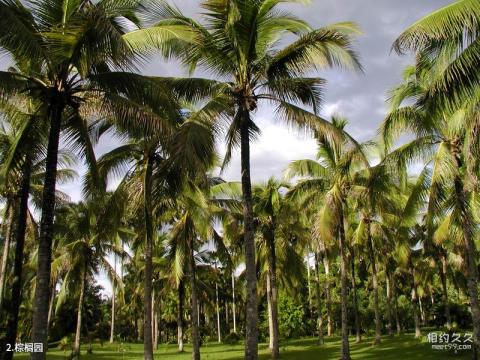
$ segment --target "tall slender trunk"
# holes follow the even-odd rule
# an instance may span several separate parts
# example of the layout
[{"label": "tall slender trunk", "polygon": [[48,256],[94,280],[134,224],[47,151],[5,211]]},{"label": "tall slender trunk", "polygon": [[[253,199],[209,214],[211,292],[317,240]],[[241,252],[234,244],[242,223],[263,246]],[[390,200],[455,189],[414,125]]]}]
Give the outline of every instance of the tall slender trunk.
[{"label": "tall slender trunk", "polygon": [[309,248],[307,255],[306,267],[307,271],[307,283],[308,297],[309,309],[311,315],[313,313],[312,302],[311,279],[310,262],[310,250]]},{"label": "tall slender trunk", "polygon": [[426,325],[426,318],[424,309],[421,297],[418,297],[418,300],[420,312],[421,325],[424,326]]},{"label": "tall slender trunk", "polygon": [[183,353],[184,349],[184,331],[183,327],[184,323],[183,315],[184,311],[184,303],[185,291],[184,282],[181,278],[178,285],[178,295],[177,318],[177,335],[178,351]]},{"label": "tall slender trunk", "polygon": [[442,301],[444,306],[446,321],[446,326],[449,331],[452,327],[451,322],[450,305],[449,304],[447,284],[447,275],[448,265],[446,257],[444,253],[441,257],[441,263],[440,276],[442,287]]},{"label": "tall slender trunk", "polygon": [[390,276],[391,276],[388,270],[386,272],[386,295],[387,315],[387,331],[389,336],[393,336],[392,310],[392,294],[390,282]]},{"label": "tall slender trunk", "polygon": [[276,263],[275,240],[274,230],[275,226],[275,218],[272,216],[272,227],[267,231],[266,236],[268,251],[268,275],[270,287],[270,308],[269,319],[271,323],[271,347],[272,359],[276,360],[280,357],[279,344],[279,334],[278,311],[278,294],[276,270]]},{"label": "tall slender trunk", "polygon": [[[394,281],[392,281],[391,283],[392,289],[392,293],[394,304],[394,310],[396,327],[396,331],[397,335],[400,335],[402,331],[399,314],[398,307],[398,301],[396,287]],[[394,280],[394,277],[391,279]]]},{"label": "tall slender trunk", "polygon": [[349,334],[348,327],[348,310],[347,306],[348,300],[348,288],[347,280],[348,276],[347,271],[347,263],[348,263],[346,251],[346,242],[345,235],[343,205],[340,210],[339,228],[338,232],[339,236],[340,264],[341,276],[341,335],[342,339],[341,350],[341,360],[350,360],[350,354],[348,334]]},{"label": "tall slender trunk", "polygon": [[416,285],[415,280],[415,271],[412,265],[413,264],[410,264],[411,268],[411,279],[412,277],[411,283],[412,299],[413,313],[415,329],[415,338],[417,338],[421,337],[420,321],[419,316],[419,310],[418,297]]},{"label": "tall slender trunk", "polygon": [[3,314],[3,308],[6,285],[7,271],[7,267],[10,250],[10,246],[13,233],[15,214],[16,201],[9,200],[6,207],[7,209],[6,213],[7,221],[6,229],[5,234],[5,240],[2,255],[1,267],[0,272],[0,314]]},{"label": "tall slender trunk", "polygon": [[80,356],[81,347],[81,331],[82,323],[83,305],[85,289],[86,277],[86,268],[82,272],[81,276],[80,293],[78,302],[77,319],[76,330],[73,351],[73,358],[77,360]]},{"label": "tall slender trunk", "polygon": [[367,219],[367,239],[369,248],[370,258],[372,269],[372,283],[374,295],[374,302],[375,324],[375,334],[374,345],[380,344],[381,340],[381,322],[379,306],[379,298],[377,266],[376,261],[375,250],[371,233],[371,228],[370,219]]},{"label": "tall slender trunk", "polygon": [[218,283],[216,280],[215,285],[216,305],[216,311],[217,331],[217,338],[218,343],[221,343],[221,324],[220,320],[219,297]]},{"label": "tall slender trunk", "polygon": [[[30,156],[27,156],[23,167],[22,180],[18,194],[19,202],[16,225],[15,238],[15,256],[13,274],[13,279],[10,309],[8,317],[8,323],[6,337],[6,342],[13,345],[16,341],[19,315],[19,310],[22,300],[22,274],[24,258],[24,248],[27,225],[29,192],[30,188],[31,162]],[[7,352],[6,359],[11,360],[13,357],[13,352]]]},{"label": "tall slender trunk", "polygon": [[158,349],[159,331],[159,325],[158,314],[158,310],[156,309],[155,308],[153,320],[154,322],[154,328],[153,345],[154,349]]},{"label": "tall slender trunk", "polygon": [[268,324],[269,330],[269,350],[272,351],[273,347],[273,336],[274,338],[273,331],[272,310],[271,284],[270,275],[267,271],[266,281],[267,303]]},{"label": "tall slender trunk", "polygon": [[351,253],[351,261],[352,281],[353,303],[354,316],[355,326],[356,339],[355,342],[357,343],[361,342],[361,337],[360,320],[358,308],[357,286],[356,286],[355,263],[355,255],[353,245],[350,249]]},{"label": "tall slender trunk", "polygon": [[235,334],[237,332],[236,327],[236,309],[235,290],[235,279],[234,272],[232,269],[232,307],[233,325],[233,330]]},{"label": "tall slender trunk", "polygon": [[330,337],[333,335],[333,325],[331,300],[330,283],[330,263],[328,258],[328,254],[323,255],[323,262],[325,270],[325,293],[326,301],[327,329],[327,336]]},{"label": "tall slender trunk", "polygon": [[193,242],[193,236],[190,236],[189,240],[188,255],[188,260],[190,276],[191,308],[192,334],[192,360],[200,360],[200,342],[199,319],[199,306],[197,298],[196,275],[196,267],[194,255]]},{"label": "tall slender trunk", "polygon": [[43,347],[43,352],[35,352],[31,354],[31,360],[45,360],[48,343],[48,311],[50,296],[51,264],[52,252],[52,242],[54,234],[55,197],[59,142],[61,126],[62,113],[64,109],[63,103],[51,105],[50,114],[50,128],[46,160],[45,175],[42,198],[42,211],[40,227],[40,233],[37,256],[37,264],[35,293],[32,326],[32,342],[37,343],[41,343]]},{"label": "tall slender trunk", "polygon": [[[478,289],[478,280],[479,282],[478,268],[476,263],[477,255],[477,251],[474,239],[474,226],[472,216],[468,207],[468,197],[466,193],[462,179],[457,175],[455,178],[454,184],[456,199],[456,207],[465,219],[463,221],[464,253],[467,283],[473,326],[473,356],[476,360],[480,352],[480,307]],[[455,155],[458,174],[461,174],[462,162],[458,154]]]},{"label": "tall slender trunk", "polygon": [[57,280],[55,277],[52,281],[51,290],[51,295],[49,303],[48,323],[49,329],[50,327],[52,322],[53,316],[53,311],[55,302],[56,288]]},{"label": "tall slender trunk", "polygon": [[153,263],[153,230],[152,207],[152,202],[151,198],[152,192],[153,155],[152,153],[147,153],[146,165],[144,177],[144,184],[143,188],[144,194],[144,206],[145,228],[146,233],[145,240],[145,269],[144,292],[144,312],[143,327],[144,349],[144,360],[152,360],[154,357],[153,352],[152,329],[152,301]]},{"label": "tall slender trunk", "polygon": [[255,253],[253,210],[250,168],[250,141],[249,134],[250,116],[248,110],[241,109],[242,114],[240,134],[241,142],[241,175],[243,199],[244,231],[245,260],[246,270],[246,318],[245,341],[245,360],[258,360],[258,320],[257,297],[257,283]]},{"label": "tall slender trunk", "polygon": [[110,338],[109,342],[112,343],[114,342],[115,328],[115,317],[116,287],[116,278],[115,280],[116,272],[116,256],[114,253],[114,277],[112,280],[112,289],[111,310],[111,321],[110,334]]},{"label": "tall slender trunk", "polygon": [[316,280],[315,287],[317,303],[317,320],[318,342],[319,345],[324,344],[323,328],[323,324],[322,307],[321,301],[320,278],[320,255],[317,253],[315,253],[315,270]]},{"label": "tall slender trunk", "polygon": [[152,333],[152,347],[155,348],[155,336],[156,330],[155,315],[156,311],[155,302],[155,289],[153,289],[152,292]]}]

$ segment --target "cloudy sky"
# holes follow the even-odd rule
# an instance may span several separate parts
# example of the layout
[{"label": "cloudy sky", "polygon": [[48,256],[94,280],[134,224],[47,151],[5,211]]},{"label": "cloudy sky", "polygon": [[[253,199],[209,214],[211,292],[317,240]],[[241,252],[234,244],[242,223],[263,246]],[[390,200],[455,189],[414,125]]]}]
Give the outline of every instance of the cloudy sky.
[{"label": "cloudy sky", "polygon": [[[367,140],[376,136],[376,130],[386,112],[385,97],[386,91],[400,81],[402,68],[412,60],[408,57],[400,57],[390,51],[392,42],[407,27],[418,19],[432,11],[451,2],[446,0],[312,0],[310,5],[288,5],[289,10],[315,27],[342,21],[353,21],[359,25],[363,33],[356,41],[356,49],[360,56],[364,69],[364,73],[355,73],[336,69],[324,71],[318,75],[327,79],[327,83],[322,115],[326,117],[336,113],[349,119],[348,131],[359,140]],[[297,133],[275,121],[268,105],[260,108],[255,116],[255,120],[262,130],[262,135],[252,146],[252,176],[254,181],[262,181],[271,176],[280,177],[283,170],[291,160],[312,157],[315,153],[315,142],[304,134]],[[144,74],[163,76],[187,76],[186,72],[173,62],[168,63],[154,58],[143,70]],[[173,2],[188,15],[195,16],[200,12],[198,5],[200,0],[177,0]],[[235,156],[223,176],[229,180],[239,180],[239,157]],[[75,183],[61,187],[75,200],[80,200],[79,185]],[[116,146],[115,142],[109,139],[99,144],[97,152],[102,153]],[[219,152],[224,147],[220,143]]]},{"label": "cloudy sky", "polygon": [[[400,57],[390,51],[392,42],[407,27],[418,19],[432,11],[452,2],[449,0],[312,0],[310,5],[288,5],[288,9],[297,16],[308,21],[314,28],[341,21],[353,21],[359,25],[363,33],[356,41],[356,49],[360,56],[364,69],[364,73],[355,73],[336,69],[324,71],[319,74],[327,80],[322,116],[327,117],[333,114],[338,114],[349,119],[348,131],[359,140],[366,140],[375,137],[377,128],[386,112],[385,99],[386,91],[400,81],[402,68],[412,60],[408,56]],[[260,107],[255,116],[255,121],[262,131],[262,135],[252,146],[252,176],[254,181],[262,181],[271,176],[280,177],[283,170],[291,160],[312,157],[315,153],[315,142],[304,134],[297,133],[275,121],[269,105]],[[167,63],[159,59],[152,59],[151,63],[145,66],[142,72],[149,75],[168,76],[187,76],[186,72],[173,62]],[[200,0],[172,0],[186,15],[197,16],[201,11],[198,6]],[[223,176],[229,180],[239,180],[239,157],[235,156]],[[79,182],[61,186],[75,201],[81,198]],[[109,138],[102,141],[97,148],[98,155],[119,145]],[[5,68],[8,62],[4,57],[0,62],[0,67]],[[83,166],[78,166],[79,173],[83,173]],[[218,150],[222,153],[223,147],[221,143]]]}]

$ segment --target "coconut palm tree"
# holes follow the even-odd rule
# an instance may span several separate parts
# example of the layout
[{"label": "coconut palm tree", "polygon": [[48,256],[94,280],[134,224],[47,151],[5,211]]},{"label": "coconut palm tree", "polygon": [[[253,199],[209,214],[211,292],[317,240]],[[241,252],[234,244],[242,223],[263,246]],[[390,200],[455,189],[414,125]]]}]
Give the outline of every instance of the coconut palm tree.
[{"label": "coconut palm tree", "polygon": [[[45,150],[44,146],[45,142],[45,132],[42,124],[37,116],[28,112],[28,108],[23,109],[24,102],[16,104],[2,104],[2,110],[10,130],[1,131],[0,135],[3,146],[1,155],[2,161],[2,166],[0,170],[4,181],[3,187],[16,189],[17,193],[13,197],[15,212],[15,220],[12,224],[15,228],[13,239],[15,246],[15,250],[10,299],[11,304],[7,313],[7,324],[6,343],[14,343],[17,336],[19,310],[22,300],[24,249],[28,228],[35,234],[35,222],[29,208],[28,202],[31,195],[33,204],[38,204],[41,197],[43,185],[45,159],[43,157]],[[59,169],[58,174],[59,182],[71,180],[76,174],[70,169]],[[59,156],[59,165],[72,165],[73,160],[67,153],[61,152]],[[56,191],[56,201],[60,202],[68,196]],[[8,352],[5,359],[11,359],[13,354]],[[6,278],[6,268],[2,275]]]},{"label": "coconut palm tree", "polygon": [[79,291],[78,297],[77,318],[76,329],[72,355],[75,359],[80,357],[80,351],[82,327],[83,305],[87,282],[94,274],[98,274],[100,269],[104,269],[110,277],[118,280],[118,276],[107,260],[108,254],[113,251],[119,255],[123,255],[123,249],[114,247],[115,243],[112,243],[98,231],[99,220],[103,215],[101,206],[102,202],[97,199],[89,203],[71,204],[59,209],[56,225],[58,234],[61,238],[61,245],[64,250],[62,255],[56,261],[70,263],[69,268],[64,277],[57,304],[57,310],[62,305],[69,293]]},{"label": "coconut palm tree", "polygon": [[408,51],[419,53],[426,51],[433,60],[440,54],[446,51],[452,54],[446,63],[444,63],[438,76],[433,80],[430,89],[422,95],[423,99],[418,99],[418,104],[427,99],[438,101],[455,106],[460,106],[464,100],[476,92],[480,82],[480,74],[478,70],[478,62],[480,58],[480,39],[479,35],[480,25],[480,4],[475,0],[458,0],[432,13],[417,21],[403,32],[394,43],[393,47],[398,53],[402,54]]},{"label": "coconut palm tree", "polygon": [[[467,160],[476,155],[478,137],[472,137],[472,128],[476,127],[476,107],[478,103],[478,95],[469,99],[460,107],[444,106],[433,98],[418,105],[409,105],[408,101],[422,97],[434,86],[444,57],[432,61],[426,56],[420,56],[416,68],[411,67],[406,70],[404,83],[392,91],[392,111],[387,117],[382,125],[381,132],[387,145],[392,144],[392,140],[398,135],[404,132],[413,132],[416,138],[412,141],[391,152],[390,157],[395,164],[402,166],[422,158],[432,170],[427,205],[425,224],[427,233],[425,247],[428,248],[433,240],[433,235],[435,228],[435,218],[450,214],[449,228],[460,234],[464,260],[474,329],[474,343],[477,348],[480,343],[480,309],[477,286],[478,278],[478,270],[476,264],[476,248],[474,240],[475,217],[472,209],[471,200],[478,180],[473,174],[476,165]],[[450,187],[454,191],[447,191]]]},{"label": "coconut palm tree", "polygon": [[345,119],[334,117],[331,122],[337,129],[343,132],[344,138],[340,140],[326,136],[320,133],[316,135],[319,148],[317,156],[318,162],[313,160],[298,160],[291,163],[286,171],[287,178],[300,177],[301,179],[293,190],[293,194],[300,193],[309,198],[318,198],[320,194],[324,198],[321,209],[318,213],[315,225],[316,236],[324,241],[337,240],[340,256],[341,298],[341,314],[342,337],[341,360],[350,360],[349,341],[348,343],[347,284],[348,269],[347,264],[346,221],[348,216],[347,199],[355,172],[360,168],[368,166],[368,162],[364,153],[364,147],[356,142],[344,129],[347,123]]},{"label": "coconut palm tree", "polygon": [[[153,88],[144,82],[142,77],[127,74],[114,72],[131,68],[133,52],[121,36],[126,30],[124,23],[118,21],[121,17],[136,21],[132,15],[140,2],[136,0],[114,3],[107,1],[94,2],[82,0],[68,1],[57,1],[45,0],[28,3],[14,2],[6,0],[0,2],[0,10],[2,14],[0,40],[0,47],[18,62],[28,62],[35,71],[27,75],[4,71],[0,72],[2,98],[7,100],[18,93],[24,93],[37,100],[37,112],[43,115],[49,127],[46,167],[39,243],[37,281],[33,319],[32,340],[47,349],[47,321],[50,290],[51,248],[52,242],[59,140],[62,129],[68,137],[76,139],[87,160],[94,158],[90,150],[86,120],[89,116],[114,118],[118,121],[143,123],[152,116],[142,105],[144,101],[138,98],[127,101],[125,97]],[[45,351],[32,354],[33,359],[45,359]],[[150,99],[157,98],[162,92],[155,88]]]},{"label": "coconut palm tree", "polygon": [[189,114],[187,119],[180,111],[169,113],[164,113],[159,116],[159,122],[164,117],[172,117],[170,129],[156,134],[141,133],[135,128],[118,128],[118,131],[130,136],[130,140],[126,143],[103,155],[99,161],[99,172],[105,176],[113,174],[124,175],[116,192],[123,200],[127,199],[131,213],[144,221],[143,227],[136,232],[144,235],[145,241],[144,251],[145,255],[144,333],[145,359],[153,359],[152,324],[152,274],[153,270],[152,257],[154,233],[156,227],[160,225],[155,223],[155,219],[173,203],[173,195],[179,191],[182,177],[208,166],[213,160],[213,130],[210,124],[204,120],[204,108],[193,114]]},{"label": "coconut palm tree", "polygon": [[[167,5],[161,6],[157,16],[152,12],[153,27],[133,32],[125,37],[134,48],[143,49],[153,47],[159,48],[167,55],[174,55],[193,70],[197,67],[205,69],[216,76],[228,79],[226,83],[201,80],[190,80],[189,84],[201,82],[204,86],[200,88],[222,94],[229,104],[228,110],[234,109],[234,116],[229,116],[230,124],[227,136],[228,149],[225,159],[227,163],[235,147],[240,145],[242,182],[244,201],[245,253],[247,285],[246,332],[245,357],[250,360],[258,357],[258,323],[256,286],[254,232],[250,167],[250,141],[260,130],[254,121],[253,114],[263,100],[274,104],[277,117],[302,127],[317,127],[330,128],[326,122],[301,108],[297,104],[307,105],[316,111],[321,102],[320,91],[324,81],[319,78],[304,78],[305,74],[314,69],[338,65],[353,68],[359,68],[358,60],[351,47],[351,36],[358,31],[352,23],[334,24],[315,30],[303,21],[280,9],[279,5],[285,1],[204,0],[201,5],[204,10],[204,23],[185,17],[175,8]],[[282,49],[277,46],[278,42],[286,33],[298,37]],[[185,86],[185,91],[200,93]]]}]

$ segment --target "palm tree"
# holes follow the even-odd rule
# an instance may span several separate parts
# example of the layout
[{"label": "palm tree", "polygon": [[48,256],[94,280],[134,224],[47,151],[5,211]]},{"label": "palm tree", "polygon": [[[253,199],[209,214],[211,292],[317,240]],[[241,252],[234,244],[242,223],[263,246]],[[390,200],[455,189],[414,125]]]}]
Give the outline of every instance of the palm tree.
[{"label": "palm tree", "polygon": [[[474,193],[471,189],[477,183],[476,176],[472,176],[476,165],[467,160],[476,154],[478,138],[471,136],[471,130],[476,120],[475,109],[478,103],[478,96],[470,99],[458,107],[444,106],[433,98],[418,105],[405,105],[406,101],[424,96],[434,85],[443,57],[432,61],[425,56],[420,55],[416,69],[411,67],[406,70],[404,83],[392,91],[392,111],[387,117],[382,125],[381,131],[387,145],[391,144],[395,136],[407,131],[412,132],[417,137],[412,141],[393,151],[389,156],[394,163],[403,167],[416,159],[424,159],[432,169],[431,180],[428,192],[425,224],[427,233],[425,247],[428,248],[433,239],[435,218],[451,214],[449,227],[460,235],[466,267],[465,271],[474,328],[474,343],[476,347],[480,346],[480,308],[477,285],[478,279],[478,270],[476,266],[476,249],[473,237],[475,225],[471,199]],[[451,187],[453,191],[447,191]]]},{"label": "palm tree", "polygon": [[[4,0],[0,1],[1,20],[0,47],[17,61],[30,63],[33,70],[27,75],[4,71],[0,72],[3,99],[8,99],[18,93],[24,93],[38,100],[36,112],[43,116],[49,127],[46,165],[38,257],[37,281],[33,319],[32,340],[47,349],[47,322],[50,291],[51,249],[52,242],[59,140],[62,130],[71,138],[77,141],[90,163],[93,157],[88,136],[88,127],[85,119],[88,115],[114,118],[118,121],[131,122],[135,119],[144,121],[150,117],[139,102],[125,100],[127,95],[147,89],[141,77],[131,75],[136,81],[124,73],[116,73],[112,70],[128,69],[134,54],[121,36],[126,30],[117,20],[123,16],[135,21],[131,15],[138,6],[139,1],[133,0],[115,4],[109,1],[92,2],[83,0],[67,1],[55,1],[45,0],[27,4]],[[33,359],[45,359],[45,351],[32,354]],[[151,94],[159,94],[158,88]],[[90,111],[95,108],[95,115]]]},{"label": "palm tree", "polygon": [[394,196],[397,191],[387,168],[382,164],[375,166],[369,166],[363,171],[358,171],[355,175],[351,192],[356,203],[355,206],[359,214],[360,218],[355,234],[355,243],[365,245],[369,256],[372,274],[372,284],[374,296],[375,330],[375,336],[374,345],[378,345],[381,340],[381,331],[382,327],[379,304],[379,282],[378,278],[379,266],[378,261],[380,249],[384,246],[383,226],[381,220],[385,217],[392,216],[397,213],[397,209],[395,205]]},{"label": "palm tree", "polygon": [[[469,97],[475,94],[480,83],[480,74],[478,70],[478,62],[480,58],[479,32],[480,28],[480,4],[475,0],[459,0],[432,13],[417,21],[402,33],[392,46],[398,53],[402,54],[408,51],[413,51],[417,54],[427,50],[433,60],[444,51],[454,53],[442,67],[441,71],[433,81],[429,90],[423,94],[423,98],[438,101],[454,106],[459,106]],[[423,99],[418,99],[418,103],[422,103]]]},{"label": "palm tree", "polygon": [[287,169],[286,174],[287,178],[298,177],[302,178],[294,188],[292,194],[299,193],[309,199],[323,197],[323,204],[318,213],[315,225],[316,237],[326,241],[330,239],[337,239],[340,256],[341,300],[341,314],[342,338],[341,359],[346,360],[350,359],[348,336],[347,294],[348,290],[347,280],[348,272],[347,265],[346,220],[348,216],[347,199],[355,172],[358,167],[369,165],[363,152],[363,146],[359,144],[345,132],[346,120],[334,117],[331,122],[337,129],[343,132],[344,138],[340,140],[326,136],[320,133],[316,135],[319,148],[317,156],[318,162],[313,160],[298,160],[291,163]]},{"label": "palm tree", "polygon": [[[28,112],[29,108],[22,109],[23,101],[16,104],[3,105],[2,110],[11,129],[0,134],[4,147],[2,153],[2,165],[1,172],[5,182],[4,187],[17,189],[13,199],[14,204],[15,214],[15,220],[10,226],[15,226],[14,237],[15,251],[13,269],[13,281],[11,285],[11,304],[7,313],[7,323],[6,343],[14,343],[17,337],[19,311],[22,299],[24,248],[28,227],[32,228],[33,217],[29,210],[28,202],[31,194],[34,205],[39,203],[43,186],[42,182],[44,177],[43,167],[45,163],[43,156],[45,150],[44,145],[45,141],[43,124],[39,120],[36,115]],[[73,171],[66,169],[59,169],[58,174],[59,181],[69,181],[76,175]],[[67,153],[61,152],[59,156],[59,162],[62,166],[72,164],[72,159]],[[67,196],[57,191],[56,194],[58,203]],[[13,354],[8,352],[5,359],[11,359]],[[6,277],[6,271],[1,274]],[[32,233],[37,233],[35,228]]]},{"label": "palm tree", "polygon": [[79,285],[76,329],[73,350],[73,358],[80,358],[80,344],[82,328],[82,320],[85,291],[88,279],[99,272],[100,268],[104,268],[112,279],[118,276],[107,260],[108,253],[112,251],[123,256],[123,249],[114,247],[98,230],[97,224],[102,216],[102,202],[97,199],[89,203],[71,204],[64,208],[59,209],[58,219],[56,225],[58,234],[62,239],[63,255],[55,261],[69,262],[70,266],[63,280],[62,287],[57,304],[57,309],[62,305],[69,291],[76,291]]},{"label": "palm tree", "polygon": [[144,337],[145,359],[153,359],[152,322],[152,279],[153,265],[152,260],[154,229],[160,224],[155,224],[155,214],[161,214],[172,203],[173,195],[179,190],[182,174],[193,173],[205,166],[209,166],[213,159],[213,131],[210,125],[202,119],[203,109],[185,119],[178,109],[168,109],[175,106],[168,101],[157,116],[159,121],[170,118],[170,128],[165,127],[163,132],[150,134],[131,127],[125,128],[119,128],[119,131],[130,135],[131,140],[99,158],[99,171],[106,176],[110,174],[121,174],[126,171],[116,193],[130,204],[131,212],[144,221],[142,229],[138,229],[138,233],[144,235],[145,243],[144,250],[145,254],[144,319]]},{"label": "palm tree", "polygon": [[[329,128],[327,123],[296,105],[301,104],[309,106],[316,111],[321,102],[320,91],[323,79],[302,77],[311,70],[322,67],[339,65],[358,69],[359,64],[351,46],[351,35],[358,31],[352,23],[341,23],[314,30],[306,23],[279,9],[280,1],[204,0],[200,6],[205,10],[205,24],[185,17],[176,9],[166,5],[162,5],[153,27],[133,32],[125,37],[135,47],[141,49],[151,46],[158,47],[167,54],[173,54],[192,69],[198,66],[217,76],[228,79],[228,83],[200,80],[194,81],[208,84],[208,90],[221,93],[229,108],[234,110],[227,136],[228,147],[225,163],[229,160],[234,147],[240,146],[241,158],[241,176],[244,201],[245,251],[247,290],[245,359],[258,358],[257,300],[252,192],[250,170],[250,139],[260,131],[252,116],[262,99],[275,104],[277,116],[290,123],[303,127],[315,127]],[[297,36],[296,40],[282,48],[277,48],[277,42],[285,33]],[[199,91],[186,88],[185,91],[195,92]]]}]

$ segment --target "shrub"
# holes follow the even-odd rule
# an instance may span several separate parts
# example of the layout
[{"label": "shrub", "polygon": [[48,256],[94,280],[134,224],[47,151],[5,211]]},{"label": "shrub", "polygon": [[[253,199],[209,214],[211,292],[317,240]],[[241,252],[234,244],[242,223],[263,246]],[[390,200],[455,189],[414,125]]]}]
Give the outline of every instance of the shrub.
[{"label": "shrub", "polygon": [[240,341],[240,337],[237,333],[233,332],[230,333],[224,337],[223,342],[225,344],[233,345],[238,343]]}]

